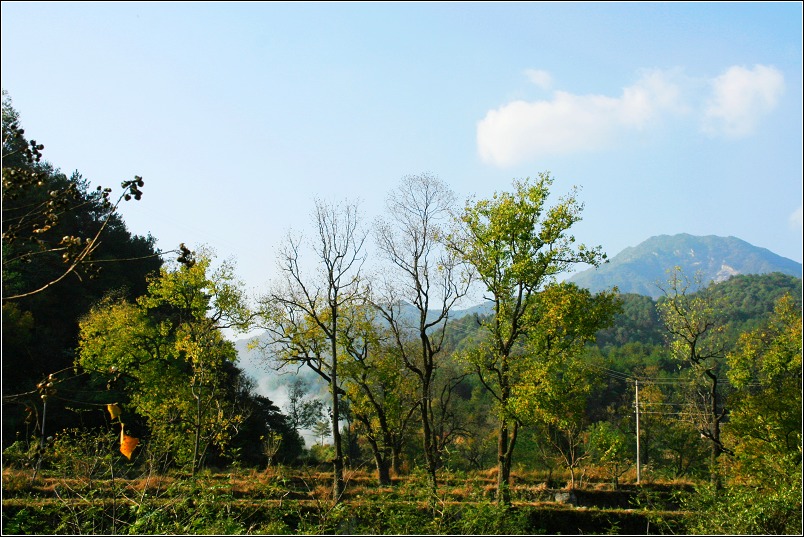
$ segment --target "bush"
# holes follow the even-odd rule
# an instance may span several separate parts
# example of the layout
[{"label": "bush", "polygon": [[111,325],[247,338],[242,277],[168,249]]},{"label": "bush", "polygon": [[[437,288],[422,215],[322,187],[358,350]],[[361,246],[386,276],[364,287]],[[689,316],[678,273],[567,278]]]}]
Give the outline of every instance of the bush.
[{"label": "bush", "polygon": [[49,450],[45,454],[51,465],[62,477],[75,477],[90,481],[94,478],[102,477],[108,473],[115,459],[120,456],[119,449],[120,435],[111,429],[76,429],[64,430],[56,434]]},{"label": "bush", "polygon": [[765,490],[739,485],[733,485],[717,491],[713,486],[700,487],[690,495],[682,499],[682,507],[691,513],[687,524],[689,533],[720,534],[800,534],[802,527],[802,496],[801,481],[795,480],[789,483],[780,484],[774,489]]},{"label": "bush", "polygon": [[38,449],[39,446],[35,443],[18,440],[13,443],[3,451],[3,466],[9,468],[14,468],[18,469],[34,467],[39,450]]}]

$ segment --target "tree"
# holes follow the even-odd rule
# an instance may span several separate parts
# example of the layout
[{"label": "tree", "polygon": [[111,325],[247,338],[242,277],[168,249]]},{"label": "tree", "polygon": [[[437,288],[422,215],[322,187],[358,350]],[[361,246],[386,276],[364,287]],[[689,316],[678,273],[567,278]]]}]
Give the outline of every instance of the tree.
[{"label": "tree", "polygon": [[[741,535],[800,534],[802,525],[801,456],[801,392],[802,320],[799,294],[779,297],[772,314],[753,328],[742,333],[733,349],[725,355],[729,369],[726,374],[735,389],[727,398],[731,410],[723,432],[732,446],[733,456],[724,468],[731,471],[730,478],[721,485],[699,489],[683,501],[682,507],[691,514],[686,525],[691,532]],[[747,303],[754,309],[757,304],[749,299]]]},{"label": "tree", "polygon": [[295,429],[291,426],[289,416],[284,415],[276,405],[268,398],[254,393],[256,383],[253,378],[246,376],[235,364],[223,363],[229,372],[227,396],[232,398],[239,413],[244,417],[238,426],[236,435],[231,439],[229,452],[223,452],[222,462],[227,462],[226,459],[233,460],[252,466],[270,465],[274,462],[290,463],[297,458],[304,448],[304,441]]},{"label": "tree", "polygon": [[800,307],[796,307],[792,296],[786,295],[778,300],[772,316],[759,328],[742,334],[735,348],[727,357],[729,366],[728,377],[736,390],[731,399],[734,407],[730,415],[729,432],[737,443],[734,450],[741,476],[758,486],[789,481],[800,481],[802,406],[802,317]]},{"label": "tree", "polygon": [[331,431],[331,424],[326,419],[322,419],[324,420],[317,421],[313,426],[312,430],[316,437],[319,438],[319,443],[323,448],[326,438],[330,437]]},{"label": "tree", "polygon": [[346,390],[352,414],[357,420],[371,448],[378,474],[379,485],[391,485],[390,469],[399,474],[401,465],[401,451],[408,436],[413,414],[419,405],[413,374],[402,365],[389,330],[377,316],[374,308],[365,304],[353,307],[348,316],[351,321],[347,329],[342,332],[342,345],[344,352],[343,377],[347,379]]},{"label": "tree", "polygon": [[612,479],[615,490],[619,485],[619,478],[630,466],[632,460],[632,451],[629,446],[629,442],[625,433],[605,420],[591,426],[589,430],[589,450],[594,460],[605,467]]},{"label": "tree", "polygon": [[[71,367],[78,338],[78,319],[87,313],[92,305],[113,289],[132,300],[146,291],[146,276],[160,269],[162,262],[153,237],[131,235],[118,212],[110,189],[93,189],[77,171],[68,177],[42,159],[42,145],[28,140],[20,125],[18,116],[4,90],[3,94],[2,217],[2,293],[3,333],[2,354],[4,406],[3,419],[3,445],[25,431],[25,409],[42,402],[26,393],[48,375]],[[48,405],[48,428],[78,427],[84,421],[61,405]],[[141,195],[139,178],[125,187],[116,204]],[[69,380],[71,389],[80,391],[89,378],[84,375]],[[59,381],[60,390],[67,390],[67,383]],[[14,412],[14,405],[19,405],[21,412]]]},{"label": "tree", "polygon": [[[707,459],[706,446],[700,442],[700,435],[690,421],[678,417],[689,415],[690,404],[683,389],[678,388],[685,385],[686,381],[676,375],[663,374],[655,364],[645,367],[635,368],[634,374],[638,377],[640,424],[640,462],[643,468],[649,465],[658,473],[662,472],[674,479],[699,472]],[[632,416],[634,409],[634,400],[630,397],[628,406]]]},{"label": "tree", "polygon": [[314,218],[318,235],[311,243],[316,269],[311,276],[302,269],[301,241],[289,235],[280,253],[279,263],[282,279],[272,292],[260,300],[260,315],[263,326],[269,334],[269,341],[265,347],[274,351],[280,364],[300,363],[309,367],[328,383],[331,399],[331,426],[335,454],[333,458],[333,501],[339,502],[344,490],[344,462],[341,443],[339,399],[344,393],[339,376],[339,339],[344,319],[342,314],[353,302],[361,300],[364,294],[361,278],[361,270],[364,259],[363,246],[366,234],[360,231],[358,208],[356,204],[329,205],[319,200],[316,204]]},{"label": "tree", "polygon": [[288,392],[288,401],[284,409],[286,411],[290,425],[297,431],[305,429],[311,429],[322,417],[324,413],[324,405],[321,400],[309,397],[309,385],[302,378],[296,378],[290,385]]},{"label": "tree", "polygon": [[501,503],[510,503],[509,481],[514,448],[521,423],[511,411],[510,401],[516,380],[511,368],[519,358],[513,355],[517,346],[541,320],[535,307],[539,293],[557,275],[580,263],[587,263],[597,266],[605,257],[598,248],[588,249],[583,245],[574,246],[575,238],[567,232],[579,220],[583,205],[577,201],[575,190],[553,207],[545,206],[553,180],[548,173],[541,173],[534,185],[529,179],[514,182],[514,193],[497,193],[491,199],[468,203],[460,219],[460,230],[452,237],[451,244],[465,262],[473,267],[493,306],[493,316],[484,324],[488,336],[483,347],[475,352],[473,359],[477,372],[486,378],[485,384],[499,404],[497,500]]},{"label": "tree", "polygon": [[[416,376],[418,386],[423,448],[431,491],[434,497],[437,489],[437,471],[440,466],[444,440],[436,425],[438,411],[435,378],[445,355],[444,343],[451,308],[467,293],[469,280],[462,275],[455,253],[444,246],[445,226],[449,221],[454,195],[442,181],[428,174],[404,177],[397,188],[386,200],[387,218],[378,219],[375,228],[377,245],[389,266],[382,291],[375,293],[374,305],[390,327],[397,354],[406,368]],[[457,383],[447,381],[446,387]]]},{"label": "tree", "polygon": [[[43,145],[27,139],[8,95],[4,89],[2,107],[3,146],[2,151],[2,231],[3,303],[28,297],[44,291],[73,274],[81,279],[82,271],[89,277],[98,270],[93,257],[107,228],[119,222],[116,211],[122,201],[141,200],[144,181],[138,176],[121,183],[122,191],[116,200],[112,202],[111,189],[98,186],[95,192],[89,193],[79,174],[66,181],[63,175],[55,173],[50,165],[41,162]],[[84,217],[90,220],[87,225],[76,226],[76,220]]]},{"label": "tree", "polygon": [[224,328],[248,329],[250,316],[240,282],[235,279],[232,263],[224,263],[210,274],[211,255],[203,250],[197,258],[188,251],[180,264],[172,269],[165,269],[149,283],[148,293],[133,303],[111,296],[94,308],[80,323],[80,339],[77,364],[85,369],[119,377],[130,397],[129,404],[146,419],[156,448],[171,456],[180,464],[190,463],[193,473],[199,467],[210,444],[223,449],[244,417],[226,394],[230,384],[224,364],[236,361],[236,352],[232,343],[226,340],[220,330]]},{"label": "tree", "polygon": [[700,277],[696,275],[696,286],[701,290],[692,294],[687,293],[693,283],[676,267],[669,278],[667,289],[662,289],[664,296],[656,305],[667,332],[674,359],[690,368],[695,377],[691,386],[694,391],[691,395],[696,410],[688,414],[696,425],[701,436],[711,443],[710,462],[710,477],[713,485],[720,487],[720,473],[718,469],[718,457],[724,453],[733,453],[723,443],[721,437],[721,425],[728,413],[724,403],[723,368],[726,352],[723,334],[725,321],[722,315],[722,306],[713,293],[715,282],[704,288],[700,288]]},{"label": "tree", "polygon": [[[587,430],[591,423],[590,399],[601,388],[599,367],[589,367],[592,359],[584,351],[584,343],[594,338],[596,319],[602,315],[610,319],[613,295],[603,295],[592,301],[588,290],[582,290],[570,284],[561,284],[547,287],[539,297],[554,313],[542,313],[540,323],[526,341],[523,352],[512,355],[516,359],[511,368],[511,393],[506,410],[519,424],[539,424],[546,432],[546,437],[570,473],[570,487],[574,489],[576,482],[576,470],[590,455],[587,449]],[[590,327],[585,330],[578,326],[579,322]],[[576,297],[568,299],[561,294]]]}]

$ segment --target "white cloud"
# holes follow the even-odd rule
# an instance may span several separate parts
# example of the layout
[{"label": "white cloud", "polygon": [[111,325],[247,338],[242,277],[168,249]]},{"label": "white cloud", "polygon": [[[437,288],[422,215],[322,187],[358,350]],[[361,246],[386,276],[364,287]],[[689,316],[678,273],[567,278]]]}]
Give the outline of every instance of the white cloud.
[{"label": "white cloud", "polygon": [[[550,154],[562,154],[599,149],[610,145],[621,133],[643,129],[658,117],[665,108],[678,109],[679,90],[666,73],[659,71],[647,72],[635,85],[623,89],[622,95],[616,98],[600,95],[575,95],[562,91],[554,92],[552,100],[529,102],[519,100],[489,111],[477,126],[477,141],[482,160],[502,166],[512,165],[525,160]],[[528,71],[529,78],[543,81],[547,79],[542,71]]]},{"label": "white cloud", "polygon": [[803,222],[802,211],[802,207],[801,205],[790,215],[789,220],[791,228],[801,231],[804,226]]},{"label": "white cloud", "polygon": [[[756,65],[753,69],[737,66],[730,67],[719,76],[711,79],[692,79],[684,76],[680,69],[646,71],[636,83],[624,89],[619,97],[600,95],[577,95],[564,91],[554,91],[551,99],[532,101],[517,100],[491,110],[477,124],[476,134],[479,154],[484,161],[500,166],[507,166],[544,156],[597,150],[612,146],[629,133],[657,127],[667,117],[687,117],[697,121],[709,135],[736,138],[751,134],[762,118],[776,107],[784,90],[784,78],[781,72],[772,66]],[[552,85],[552,78],[547,71],[528,69],[525,74],[531,82],[545,89]]]},{"label": "white cloud", "polygon": [[751,133],[761,118],[775,108],[784,89],[784,78],[781,72],[773,67],[757,65],[751,70],[738,66],[732,67],[712,81],[712,96],[704,114],[703,129],[708,133],[714,135],[724,135],[728,137],[742,137]]},{"label": "white cloud", "polygon": [[538,86],[543,89],[550,89],[552,86],[552,77],[549,72],[541,70],[531,69],[525,70],[525,74],[532,83]]}]

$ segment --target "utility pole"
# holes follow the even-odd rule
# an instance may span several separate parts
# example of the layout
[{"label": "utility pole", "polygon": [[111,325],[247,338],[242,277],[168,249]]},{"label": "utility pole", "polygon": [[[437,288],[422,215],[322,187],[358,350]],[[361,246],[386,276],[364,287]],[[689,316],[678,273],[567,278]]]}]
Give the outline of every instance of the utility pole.
[{"label": "utility pole", "polygon": [[640,415],[639,406],[639,393],[638,380],[635,378],[635,401],[636,423],[636,483],[639,484],[641,477],[640,454],[640,428],[639,419]]}]

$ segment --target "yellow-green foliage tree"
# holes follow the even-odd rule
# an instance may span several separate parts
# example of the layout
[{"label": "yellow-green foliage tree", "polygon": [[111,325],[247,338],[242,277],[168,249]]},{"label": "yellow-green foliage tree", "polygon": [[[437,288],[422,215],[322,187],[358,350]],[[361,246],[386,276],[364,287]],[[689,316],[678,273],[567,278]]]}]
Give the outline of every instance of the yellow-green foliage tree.
[{"label": "yellow-green foliage tree", "polygon": [[510,503],[508,485],[514,448],[521,421],[511,410],[514,390],[522,380],[520,372],[529,368],[522,365],[540,358],[537,354],[518,352],[517,346],[538,331],[543,316],[539,294],[560,274],[581,263],[597,265],[606,258],[599,247],[591,249],[575,244],[575,239],[568,231],[579,221],[583,205],[577,200],[575,190],[552,207],[546,206],[553,180],[548,173],[540,173],[537,181],[515,181],[513,192],[496,193],[493,198],[467,204],[460,219],[460,229],[449,241],[463,260],[474,268],[493,307],[493,314],[484,324],[486,339],[484,344],[469,354],[486,387],[497,401],[499,412],[497,501],[503,503]]},{"label": "yellow-green foliage tree", "polygon": [[734,407],[730,415],[729,430],[736,443],[734,450],[741,477],[751,483],[760,486],[787,480],[791,478],[800,482],[801,475],[802,385],[802,316],[800,308],[788,294],[777,302],[773,315],[764,326],[741,335],[736,348],[727,358],[730,368],[728,376],[732,384],[737,390],[731,399]]},{"label": "yellow-green foliage tree", "polygon": [[700,489],[686,501],[684,506],[691,514],[687,529],[692,533],[765,535],[770,534],[800,534],[802,525],[802,469],[801,465],[802,389],[802,318],[800,305],[789,294],[779,300],[771,317],[757,329],[742,334],[727,360],[729,366],[728,377],[735,389],[730,398],[731,409],[729,421],[724,425],[724,434],[734,447],[729,479],[721,490]]},{"label": "yellow-green foliage tree", "polygon": [[368,305],[350,308],[346,316],[350,322],[341,335],[344,354],[342,361],[342,376],[346,380],[345,387],[351,410],[372,450],[378,473],[379,485],[391,485],[390,469],[400,474],[402,448],[411,433],[414,416],[420,401],[417,395],[415,375],[402,364],[390,329],[374,308]]},{"label": "yellow-green foliage tree", "polygon": [[237,356],[233,344],[225,339],[221,331],[225,327],[246,329],[249,317],[241,284],[235,279],[232,263],[223,263],[216,271],[210,271],[211,255],[202,251],[197,258],[186,249],[180,263],[166,269],[150,281],[147,294],[133,303],[109,297],[95,307],[80,323],[80,338],[77,364],[88,370],[117,375],[122,381],[130,398],[128,405],[146,420],[151,436],[151,449],[183,465],[190,464],[193,472],[200,466],[210,444],[223,449],[244,417],[227,395],[225,362],[234,362]]},{"label": "yellow-green foliage tree", "polygon": [[593,364],[597,357],[583,353],[585,344],[593,340],[597,332],[611,321],[620,304],[614,291],[592,295],[588,290],[579,288],[573,284],[562,283],[547,286],[535,299],[532,313],[534,322],[511,370],[516,374],[507,409],[510,414],[524,424],[537,423],[544,426],[549,440],[570,473],[570,487],[575,487],[575,471],[589,455],[586,450],[586,431],[590,423],[588,404],[590,396],[600,388],[600,363]]},{"label": "yellow-green foliage tree", "polygon": [[[662,289],[665,295],[657,304],[657,309],[667,332],[668,341],[674,358],[693,375],[689,402],[694,404],[694,410],[687,412],[688,418],[697,428],[700,435],[710,442],[710,480],[717,489],[721,484],[721,475],[718,458],[724,453],[731,454],[731,450],[725,445],[721,434],[722,425],[728,414],[724,395],[727,385],[724,369],[727,344],[724,335],[726,321],[723,314],[724,304],[714,293],[714,283],[701,289],[700,274],[692,281],[676,266],[669,279],[667,289]],[[696,293],[690,292],[693,287],[700,288]]]}]

